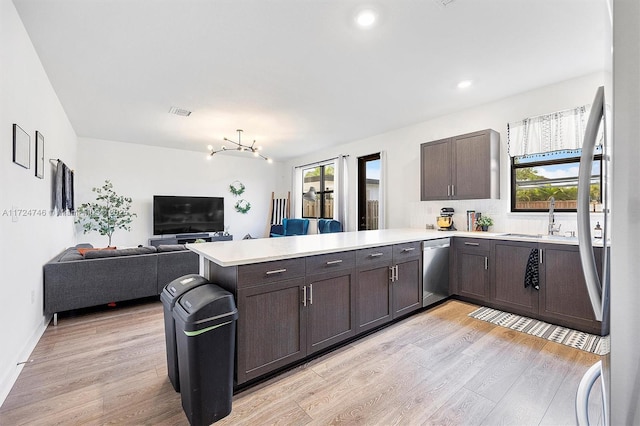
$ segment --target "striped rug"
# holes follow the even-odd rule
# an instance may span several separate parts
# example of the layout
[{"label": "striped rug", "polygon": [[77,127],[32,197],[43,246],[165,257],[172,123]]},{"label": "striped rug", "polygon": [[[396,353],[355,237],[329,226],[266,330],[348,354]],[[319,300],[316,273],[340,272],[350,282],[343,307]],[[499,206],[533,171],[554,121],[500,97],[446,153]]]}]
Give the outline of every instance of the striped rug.
[{"label": "striped rug", "polygon": [[482,307],[470,313],[468,316],[481,320],[539,337],[585,351],[600,355],[608,354],[610,348],[609,336],[599,336],[551,324],[530,318],[486,307]]}]

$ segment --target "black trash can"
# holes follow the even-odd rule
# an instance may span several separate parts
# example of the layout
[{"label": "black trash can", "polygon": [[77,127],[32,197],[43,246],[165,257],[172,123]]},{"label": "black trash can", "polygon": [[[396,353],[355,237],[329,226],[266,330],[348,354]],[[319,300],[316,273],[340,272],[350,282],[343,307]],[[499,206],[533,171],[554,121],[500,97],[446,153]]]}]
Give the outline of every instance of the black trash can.
[{"label": "black trash can", "polygon": [[175,304],[179,298],[188,291],[201,285],[210,283],[207,279],[197,274],[188,274],[174,280],[165,286],[160,296],[160,299],[164,306],[164,321],[166,348],[167,368],[170,381],[176,391],[180,392],[179,381],[179,375],[175,328],[175,322],[173,316],[173,311]]},{"label": "black trash can", "polygon": [[236,322],[238,315],[233,295],[214,284],[205,284],[187,292],[178,300],[173,311],[175,321],[182,406],[191,425],[208,425],[228,415],[232,407],[235,336]]}]

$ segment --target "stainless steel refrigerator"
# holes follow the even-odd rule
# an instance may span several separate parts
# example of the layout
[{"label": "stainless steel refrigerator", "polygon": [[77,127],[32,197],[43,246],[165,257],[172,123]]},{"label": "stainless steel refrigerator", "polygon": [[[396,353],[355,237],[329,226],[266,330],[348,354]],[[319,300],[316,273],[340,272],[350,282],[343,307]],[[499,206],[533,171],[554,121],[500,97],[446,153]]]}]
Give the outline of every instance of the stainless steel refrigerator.
[{"label": "stainless steel refrigerator", "polygon": [[[600,284],[587,277],[593,274],[586,246],[581,251],[585,268],[585,278],[590,279],[589,290],[596,314],[601,313],[602,319],[610,323],[611,352],[599,364],[588,370],[577,392],[576,407],[578,422],[584,424],[600,422],[606,425],[640,425],[640,2],[636,0],[615,0],[606,2],[610,5],[612,26],[612,51],[605,52],[605,69],[611,63],[611,82],[607,82],[603,91],[603,109],[607,139],[606,146],[609,163],[606,172],[607,206],[611,208],[606,220],[605,235],[610,238],[607,258],[603,259],[605,268]],[[587,419],[583,407],[590,383],[599,383],[602,389],[603,401],[603,415],[601,419]],[[587,231],[582,240],[588,239],[591,226],[579,223],[578,231]]]}]

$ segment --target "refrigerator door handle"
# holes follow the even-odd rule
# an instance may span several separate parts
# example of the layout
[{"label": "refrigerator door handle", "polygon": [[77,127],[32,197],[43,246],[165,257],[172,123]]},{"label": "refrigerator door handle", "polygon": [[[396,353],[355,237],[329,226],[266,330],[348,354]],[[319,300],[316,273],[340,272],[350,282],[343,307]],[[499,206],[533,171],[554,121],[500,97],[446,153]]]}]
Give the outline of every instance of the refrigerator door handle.
[{"label": "refrigerator door handle", "polygon": [[578,185],[577,216],[577,224],[579,248],[579,252],[588,292],[595,316],[598,321],[602,321],[603,317],[602,294],[602,287],[597,272],[595,259],[591,242],[591,235],[589,211],[591,174],[592,172],[593,154],[600,124],[604,116],[604,87],[599,87],[592,105],[586,128],[579,168]]},{"label": "refrigerator door handle", "polygon": [[[578,426],[590,426],[588,413],[589,409],[589,396],[595,382],[602,374],[602,362],[598,361],[587,371],[581,380],[576,395],[576,404],[575,408],[576,412],[576,418]],[[603,408],[604,406],[604,400],[603,402]],[[607,422],[605,421],[605,426]]]}]

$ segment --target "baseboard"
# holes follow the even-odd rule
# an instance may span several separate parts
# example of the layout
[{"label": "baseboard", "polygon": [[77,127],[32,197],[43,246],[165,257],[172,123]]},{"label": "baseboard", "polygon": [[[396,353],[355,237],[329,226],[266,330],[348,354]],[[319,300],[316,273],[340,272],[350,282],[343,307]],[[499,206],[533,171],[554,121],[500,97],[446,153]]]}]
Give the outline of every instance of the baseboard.
[{"label": "baseboard", "polygon": [[44,321],[34,332],[26,343],[23,349],[19,354],[17,358],[7,366],[6,371],[1,372],[2,374],[0,381],[0,406],[3,405],[12,388],[20,374],[26,362],[29,362],[30,356],[44,333],[53,316],[49,315],[44,317]]}]

